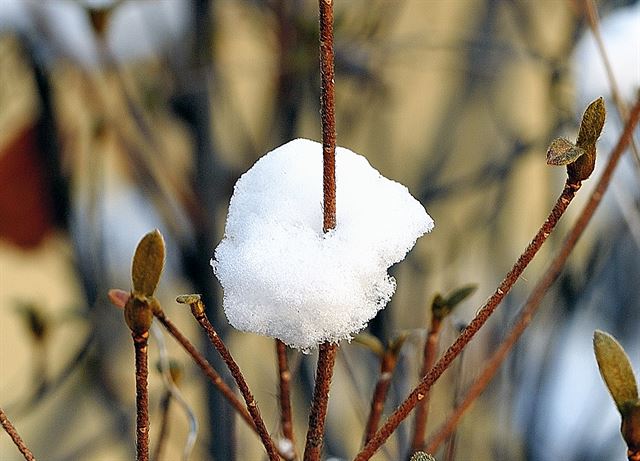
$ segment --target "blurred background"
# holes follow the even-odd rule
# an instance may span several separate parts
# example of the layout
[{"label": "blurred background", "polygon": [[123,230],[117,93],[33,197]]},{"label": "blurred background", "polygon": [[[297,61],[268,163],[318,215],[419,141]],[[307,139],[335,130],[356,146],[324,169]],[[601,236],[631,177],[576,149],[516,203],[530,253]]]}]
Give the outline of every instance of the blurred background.
[{"label": "blurred background", "polygon": [[[132,343],[121,312],[107,302],[108,288],[130,288],[130,261],[141,235],[158,227],[167,240],[168,256],[158,295],[167,314],[222,369],[185,307],[174,303],[176,294],[203,293],[210,315],[246,375],[272,433],[279,434],[274,340],[233,331],[223,315],[220,288],[208,263],[222,235],[226,209],[236,179],[264,153],[298,136],[320,140],[317,2],[308,0],[126,0],[122,1],[0,0],[0,404],[40,460],[121,460],[134,458],[135,402]],[[557,136],[575,137],[582,110],[599,95],[607,99],[608,119],[599,148],[601,167],[622,129],[606,76],[580,0],[355,0],[335,3],[337,114],[338,144],[362,154],[384,175],[407,185],[436,221],[436,230],[422,238],[404,262],[391,269],[399,285],[393,300],[368,327],[383,342],[408,332],[386,409],[392,410],[416,383],[433,296],[473,282],[479,289],[448,318],[441,340],[442,351],[494,289],[537,230],[562,189],[565,171],[545,165],[546,146]],[[595,328],[612,332],[627,350],[637,373],[640,369],[640,163],[628,151],[598,213],[514,353],[459,426],[456,442],[456,460],[612,460],[626,457],[618,415],[598,373],[590,342]],[[456,363],[433,388],[429,430],[435,429],[451,411],[456,392],[471,383],[508,328],[587,197],[590,180],[568,214],[495,315]],[[200,425],[192,460],[265,460],[259,440],[230,410],[174,341],[167,336],[168,356],[182,368],[179,385]],[[379,366],[373,353],[355,342],[341,346],[331,395],[325,454],[348,460],[358,451]],[[640,5],[630,0],[597,1],[603,37],[623,99],[632,104],[640,84]],[[315,356],[291,351],[297,443],[303,445],[313,382]],[[180,459],[189,427],[185,412],[175,404],[169,408],[169,430],[161,459]],[[165,387],[154,365],[150,377],[152,451],[157,446]],[[375,459],[402,460],[407,452],[413,418],[408,418]],[[1,435],[0,460],[22,459],[8,437]],[[158,341],[151,339],[151,364],[158,362]]]}]

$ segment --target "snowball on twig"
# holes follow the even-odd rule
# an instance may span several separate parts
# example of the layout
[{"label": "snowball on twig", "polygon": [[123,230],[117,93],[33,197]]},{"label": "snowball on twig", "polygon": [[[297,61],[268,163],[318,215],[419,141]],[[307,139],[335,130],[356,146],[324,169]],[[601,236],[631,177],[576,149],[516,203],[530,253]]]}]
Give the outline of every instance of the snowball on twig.
[{"label": "snowball on twig", "polygon": [[325,341],[334,342],[345,339],[363,328],[390,299],[395,290],[395,280],[387,274],[387,268],[403,259],[419,237],[433,228],[433,221],[419,202],[412,197],[405,186],[385,178],[361,156],[343,148],[336,148],[337,226],[325,235],[322,230],[322,145],[311,140],[297,139],[275,149],[258,160],[236,183],[230,205],[223,239],[216,249],[211,264],[224,289],[223,305],[230,324],[239,329],[278,338],[292,347],[307,350]]}]

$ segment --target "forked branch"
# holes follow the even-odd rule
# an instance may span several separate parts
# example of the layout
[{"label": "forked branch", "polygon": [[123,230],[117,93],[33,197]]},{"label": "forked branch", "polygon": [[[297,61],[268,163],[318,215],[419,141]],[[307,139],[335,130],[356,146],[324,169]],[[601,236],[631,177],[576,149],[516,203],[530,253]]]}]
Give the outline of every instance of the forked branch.
[{"label": "forked branch", "polygon": [[562,247],[530,295],[520,313],[516,322],[498,348],[487,362],[482,372],[466,393],[462,401],[446,421],[431,438],[427,445],[427,451],[434,452],[455,428],[467,410],[484,390],[508,355],[511,350],[531,322],[540,305],[542,299],[552,284],[558,277],[569,255],[592,217],[609,185],[614,170],[622,154],[629,144],[634,130],[640,116],[640,98],[631,111],[630,117],[603,173],[582,212],[564,242]]},{"label": "forked branch", "polygon": [[[376,434],[356,457],[355,461],[364,461],[370,459],[373,455],[424,397],[431,387],[457,357],[494,312],[554,229],[570,203],[581,186],[581,181],[590,173],[589,168],[576,168],[577,161],[567,165],[568,178],[561,194],[549,215],[530,243],[493,294],[479,310],[474,318],[426,375],[422,377],[419,383],[377,432]],[[604,122],[600,109],[604,107],[601,99],[591,104],[585,113],[576,145],[595,157],[595,143]],[[579,161],[584,160],[584,155]]]}]

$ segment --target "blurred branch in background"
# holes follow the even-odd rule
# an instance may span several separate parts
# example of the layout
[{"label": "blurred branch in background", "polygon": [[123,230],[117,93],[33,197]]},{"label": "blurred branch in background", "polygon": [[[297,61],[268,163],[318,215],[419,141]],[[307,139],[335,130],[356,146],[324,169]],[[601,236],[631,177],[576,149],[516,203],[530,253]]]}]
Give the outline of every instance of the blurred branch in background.
[{"label": "blurred branch in background", "polygon": [[[208,262],[222,232],[222,217],[236,179],[264,152],[297,136],[320,139],[316,3],[298,0],[118,1],[108,13],[87,10],[84,2],[5,0],[0,8],[0,360],[2,406],[9,409],[34,451],[56,459],[124,459],[133,455],[133,381],[121,371],[132,357],[120,316],[106,304],[106,288],[128,284],[128,262],[139,237],[156,226],[167,238],[167,274],[158,296],[169,307],[178,292],[201,292],[211,321],[245,372],[271,434],[279,422],[275,353],[270,341],[230,331],[221,309],[221,296]],[[408,185],[434,215],[438,225],[428,242],[420,242],[405,263],[394,271],[399,287],[392,303],[371,325],[369,332],[385,345],[400,332],[430,324],[425,308],[436,292],[446,292],[472,280],[479,291],[441,326],[442,341],[450,342],[457,323],[467,323],[490,289],[497,284],[552,203],[550,184],[561,185],[561,175],[544,169],[545,146],[556,136],[574,136],[574,124],[587,102],[607,92],[586,95],[574,62],[578,59],[587,77],[598,75],[586,65],[600,60],[598,55],[571,56],[587,26],[582,2],[357,0],[335,4],[336,118],[339,144],[363,152],[379,172]],[[640,309],[638,251],[617,205],[604,205],[561,276],[558,289],[548,295],[536,324],[526,333],[496,383],[489,387],[457,431],[456,458],[569,461],[620,458],[618,420],[597,377],[580,369],[581,354],[590,355],[590,333],[596,328],[607,329],[623,342],[631,358],[640,347],[637,336]],[[233,411],[193,367],[185,369],[181,389],[200,423],[201,434],[191,459],[259,459],[261,447],[245,423],[234,424]],[[326,455],[347,458],[358,451],[365,415],[355,407],[354,384],[367,406],[380,370],[367,350],[348,347],[349,372],[338,366],[328,409]],[[475,378],[473,365],[485,361],[528,290],[517,289],[507,297],[503,317],[492,320],[465,357],[464,387]],[[382,411],[394,408],[417,380],[423,345],[411,334],[402,348]],[[46,338],[46,368],[35,381],[31,344],[13,305],[34,303],[53,324]],[[290,355],[293,431],[302,434],[312,387],[313,357]],[[427,433],[440,425],[451,410],[453,374],[431,390]],[[188,425],[171,411],[171,430],[163,450],[165,460],[181,457]],[[638,10],[637,2],[615,0],[597,3],[607,47],[607,16]],[[400,429],[379,458],[396,459],[408,452],[410,427]],[[181,311],[167,313],[197,346],[208,344]],[[150,375],[152,443],[161,419],[152,397],[164,393],[161,381]],[[637,214],[639,195],[629,181],[624,209]],[[12,460],[16,449],[0,439],[0,454]],[[540,259],[548,260],[559,245],[553,237]],[[611,120],[603,136],[617,138],[621,129]],[[205,354],[217,370],[224,370],[211,346]],[[613,71],[623,84],[625,70],[612,62]],[[523,288],[543,269],[534,264]],[[71,318],[61,314],[71,306],[82,313]],[[577,389],[566,384],[567,375],[582,383]],[[256,350],[273,352],[273,360],[255,354]],[[564,408],[584,408],[570,416]]]}]

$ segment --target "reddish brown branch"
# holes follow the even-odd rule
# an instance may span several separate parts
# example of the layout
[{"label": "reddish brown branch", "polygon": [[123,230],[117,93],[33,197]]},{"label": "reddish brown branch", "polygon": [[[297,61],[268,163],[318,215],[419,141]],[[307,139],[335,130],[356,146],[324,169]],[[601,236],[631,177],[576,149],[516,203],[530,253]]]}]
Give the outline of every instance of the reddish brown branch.
[{"label": "reddish brown branch", "polygon": [[444,372],[486,322],[492,314],[537,252],[553,229],[580,187],[580,184],[567,183],[561,195],[549,216],[532,241],[496,290],[475,317],[427,374],[423,376],[419,383],[409,395],[389,418],[356,458],[357,461],[369,460],[379,448],[424,397],[434,383]]},{"label": "reddish brown branch", "polygon": [[315,379],[315,383],[313,401],[309,417],[309,426],[307,434],[304,456],[304,461],[316,461],[320,460],[324,435],[324,429],[328,403],[328,397],[337,350],[337,344],[324,343],[319,346],[319,355]]},{"label": "reddish brown branch", "polygon": [[237,384],[240,391],[246,403],[247,409],[252,418],[259,436],[271,461],[279,461],[279,454],[262,418],[260,412],[258,405],[248,386],[243,374],[224,343],[215,330],[206,315],[203,302],[199,299],[195,302],[190,303],[192,313],[198,322],[206,332],[212,344],[219,353]]},{"label": "reddish brown branch", "polygon": [[323,157],[323,192],[324,196],[323,207],[323,231],[327,232],[336,227],[336,194],[335,171],[336,130],[335,117],[335,75],[333,41],[333,0],[319,0],[320,24],[320,61],[321,83],[321,114]]},{"label": "reddish brown branch", "polygon": [[[335,169],[336,133],[335,116],[335,76],[333,42],[333,0],[319,0],[319,17],[321,92],[321,116],[323,151],[323,230],[325,234],[336,227],[336,192]],[[313,400],[310,413],[304,455],[304,461],[319,461],[323,443],[325,422],[328,403],[328,396],[337,350],[337,344],[324,343],[320,345]]]},{"label": "reddish brown branch", "polygon": [[377,430],[384,407],[394,370],[397,363],[397,355],[394,351],[386,349],[382,357],[380,367],[380,375],[374,390],[370,411],[365,430],[365,444],[371,439]]},{"label": "reddish brown branch", "polygon": [[248,425],[257,433],[257,429],[251,416],[243,404],[238,398],[234,392],[224,381],[202,354],[196,348],[180,331],[177,327],[166,315],[163,310],[155,309],[154,314],[155,316],[191,357],[218,390],[226,399]]},{"label": "reddish brown branch", "polygon": [[19,450],[20,452],[27,461],[35,461],[36,458],[26,445],[25,443],[18,433],[16,429],[9,420],[4,411],[0,407],[0,423],[6,432],[12,440]]},{"label": "reddish brown branch", "polygon": [[288,440],[291,444],[292,449],[284,458],[288,460],[295,460],[297,457],[295,450],[295,444],[291,403],[290,392],[291,373],[289,369],[286,351],[286,345],[280,340],[276,339],[276,350],[278,363],[279,383],[279,398],[281,418],[282,431],[284,438]]},{"label": "reddish brown branch", "polygon": [[481,374],[467,392],[463,400],[448,419],[431,439],[426,450],[433,453],[455,428],[465,412],[483,391],[494,376],[512,348],[531,322],[545,294],[561,272],[568,257],[596,210],[609,185],[614,170],[622,154],[629,144],[634,129],[640,116],[640,98],[632,110],[630,117],[617,145],[614,149],[607,165],[590,198],[564,242],[562,247],[528,298],[516,322],[505,339],[486,364]]},{"label": "reddish brown branch", "polygon": [[[433,315],[431,323],[431,327],[429,331],[425,342],[423,354],[423,364],[421,369],[420,376],[425,376],[434,365],[437,353],[441,327],[442,324],[441,319]],[[410,452],[411,453],[422,450],[424,446],[428,416],[429,406],[429,392],[427,392],[422,400],[418,404],[416,410],[414,432]]]},{"label": "reddish brown branch", "polygon": [[137,461],[149,461],[149,428],[148,373],[148,332],[142,333],[132,333],[135,352],[136,400],[137,413],[136,424],[136,439]]},{"label": "reddish brown branch", "polygon": [[399,425],[425,396],[433,384],[444,372],[486,322],[501,302],[551,233],[564,213],[580,187],[581,183],[567,180],[563,191],[545,222],[539,230],[534,238],[516,262],[494,293],[479,311],[475,317],[463,331],[430,371],[420,381],[416,387],[389,418],[372,439],[356,457],[356,461],[362,461],[370,459],[373,455]]}]

